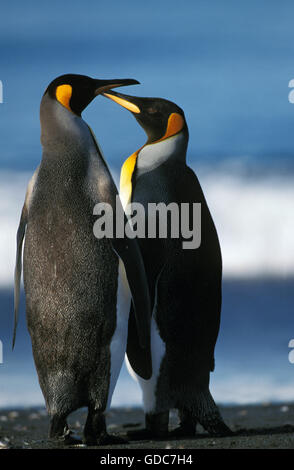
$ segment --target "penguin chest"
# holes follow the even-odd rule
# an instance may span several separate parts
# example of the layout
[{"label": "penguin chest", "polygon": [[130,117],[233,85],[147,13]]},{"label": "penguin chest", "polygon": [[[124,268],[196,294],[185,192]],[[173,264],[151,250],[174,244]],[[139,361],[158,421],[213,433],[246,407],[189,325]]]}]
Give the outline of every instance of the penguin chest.
[{"label": "penguin chest", "polygon": [[137,381],[138,381],[142,390],[144,410],[145,413],[155,412],[157,401],[157,386],[160,375],[160,371],[162,362],[166,353],[166,345],[162,338],[161,338],[156,320],[157,300],[157,287],[160,275],[158,277],[155,288],[155,295],[154,304],[151,321],[151,329],[150,333],[151,345],[152,375],[148,380],[143,378],[133,370],[131,365],[126,355],[126,365],[131,376]]},{"label": "penguin chest", "polygon": [[41,336],[53,328],[58,330],[58,335],[83,336],[89,333],[94,343],[103,335],[103,342],[109,345],[115,327],[118,259],[111,247],[110,241],[106,239],[97,240],[93,233],[93,219],[81,197],[77,203],[65,205],[61,197],[57,206],[45,202],[40,198],[32,205],[27,230],[24,249],[24,282],[26,298],[28,323],[31,331]]},{"label": "penguin chest", "polygon": [[117,381],[124,357],[126,349],[129,315],[131,303],[131,295],[123,262],[119,259],[117,289],[116,312],[116,323],[114,333],[111,340],[110,347],[110,383],[107,406],[109,409],[115,385]]}]

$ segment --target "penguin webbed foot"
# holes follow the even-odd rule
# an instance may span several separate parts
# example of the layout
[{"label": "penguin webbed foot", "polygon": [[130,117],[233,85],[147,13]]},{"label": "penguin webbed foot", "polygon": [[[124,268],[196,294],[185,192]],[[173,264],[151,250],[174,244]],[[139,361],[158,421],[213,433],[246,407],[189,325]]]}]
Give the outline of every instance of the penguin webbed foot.
[{"label": "penguin webbed foot", "polygon": [[145,428],[134,431],[128,431],[127,434],[128,438],[132,441],[151,440],[162,440],[168,437],[168,433],[167,431],[165,432],[153,430]]},{"label": "penguin webbed foot", "polygon": [[211,436],[220,437],[232,436],[234,434],[231,430],[225,423],[213,398],[208,388],[206,390],[197,393],[193,408],[190,410],[192,417],[194,421],[199,423]]},{"label": "penguin webbed foot", "polygon": [[196,428],[189,428],[179,425],[181,426],[179,426],[171,431],[170,430],[169,437],[174,438],[184,438],[195,437],[196,433]]},{"label": "penguin webbed foot", "polygon": [[103,432],[99,437],[95,436],[88,436],[84,438],[83,442],[88,446],[97,446],[116,445],[124,445],[129,444],[127,440],[119,436],[114,435]]},{"label": "penguin webbed foot", "polygon": [[132,440],[162,440],[168,437],[169,410],[163,412],[157,413],[146,413],[145,418],[145,422],[146,428],[142,429],[130,431],[127,432],[127,436]]},{"label": "penguin webbed foot", "polygon": [[49,439],[54,440],[61,444],[68,445],[80,444],[82,443],[81,439],[72,432],[69,428],[64,414],[57,413],[52,415],[50,420]]},{"label": "penguin webbed foot", "polygon": [[78,445],[82,444],[82,439],[74,433],[68,429],[66,433],[63,436],[59,437],[59,441],[64,442],[62,443],[66,446],[71,445]]},{"label": "penguin webbed foot", "polygon": [[179,426],[171,431],[169,434],[171,438],[184,438],[195,437],[196,433],[196,429],[197,421],[190,411],[188,410],[184,407],[179,407],[178,409],[178,413],[180,421]]},{"label": "penguin webbed foot", "polygon": [[215,424],[207,424],[203,423],[202,425],[210,435],[217,437],[226,437],[233,436],[234,432],[222,421],[219,422]]},{"label": "penguin webbed foot", "polygon": [[96,409],[91,405],[88,410],[88,414],[84,430],[84,435],[83,442],[88,446],[116,445],[123,445],[128,443],[126,439],[116,435],[108,434],[106,427],[105,416],[103,411]]},{"label": "penguin webbed foot", "polygon": [[55,423],[51,421],[51,425],[49,435],[49,439],[52,441],[56,441],[59,445],[63,445],[67,446],[72,445],[77,445],[82,444],[82,441],[79,436],[78,436],[69,429],[67,423],[64,424],[61,420],[59,424],[58,422],[57,428],[55,425],[56,421],[55,419]]},{"label": "penguin webbed foot", "polygon": [[128,444],[128,441],[126,439],[116,435],[105,433],[104,435],[100,436],[96,443],[99,445],[123,445]]}]

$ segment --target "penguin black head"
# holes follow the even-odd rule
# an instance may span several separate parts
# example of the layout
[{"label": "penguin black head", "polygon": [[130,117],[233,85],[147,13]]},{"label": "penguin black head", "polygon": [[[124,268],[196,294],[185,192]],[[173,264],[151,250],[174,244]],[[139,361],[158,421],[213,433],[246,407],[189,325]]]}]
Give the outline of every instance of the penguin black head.
[{"label": "penguin black head", "polygon": [[166,139],[183,131],[188,135],[188,130],[183,110],[173,102],[160,98],[145,98],[126,95],[111,91],[101,93],[106,97],[116,102],[130,111],[145,131],[148,137],[148,143],[152,143]]},{"label": "penguin black head", "polygon": [[105,91],[116,87],[136,84],[140,84],[137,80],[131,79],[120,79],[106,80],[94,79],[87,76],[74,74],[67,74],[58,77],[52,81],[45,91],[44,95],[47,93],[52,99],[56,100],[70,111],[79,116],[80,116],[82,112],[95,97]]}]

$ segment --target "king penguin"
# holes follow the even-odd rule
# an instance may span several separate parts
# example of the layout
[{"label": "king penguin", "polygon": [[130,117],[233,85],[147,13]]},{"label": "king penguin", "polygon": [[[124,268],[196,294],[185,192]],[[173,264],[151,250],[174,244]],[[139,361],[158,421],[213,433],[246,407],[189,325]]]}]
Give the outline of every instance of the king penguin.
[{"label": "king penguin", "polygon": [[67,442],[72,442],[66,419],[71,412],[81,407],[88,407],[88,414],[84,429],[84,442],[89,445],[98,445],[116,442],[120,439],[107,433],[104,412],[110,404],[111,398],[125,354],[131,298],[136,312],[138,339],[143,348],[149,342],[150,306],[147,280],[141,255],[136,240],[114,237],[97,239],[94,235],[94,207],[98,202],[109,203],[115,212],[118,193],[102,153],[93,133],[81,116],[82,111],[100,93],[113,87],[136,84],[136,80],[129,79],[113,80],[100,80],[81,75],[67,74],[53,80],[44,93],[40,108],[42,159],[28,186],[17,235],[17,252],[15,274],[15,321],[13,342],[14,346],[17,322],[22,261],[22,245],[25,237],[23,257],[27,323],[32,343],[33,354],[40,384],[50,418],[49,438],[62,438]]},{"label": "king penguin", "polygon": [[[145,222],[148,226],[148,204],[175,203],[180,209],[182,203],[188,203],[190,217],[193,203],[201,204],[201,242],[198,248],[183,249],[182,237],[174,238],[170,235],[165,238],[148,238],[147,230],[144,237],[138,239],[143,257],[149,285],[152,309],[151,332],[151,345],[152,375],[150,379],[145,380],[145,371],[149,363],[148,353],[140,347],[135,334],[135,317],[130,313],[127,352],[127,357],[131,371],[136,377],[142,389],[146,428],[132,433],[133,438],[163,437],[168,434],[169,411],[172,407],[179,410],[180,426],[172,433],[176,436],[185,435],[195,435],[197,422],[213,435],[226,435],[232,433],[224,422],[209,390],[210,372],[214,370],[214,351],[219,329],[221,308],[222,262],[221,253],[217,232],[200,184],[194,172],[185,164],[189,133],[183,110],[174,103],[160,98],[145,98],[129,96],[111,91],[102,94],[130,111],[145,131],[148,138],[147,143],[127,159],[122,167],[120,182],[120,195],[125,209],[129,203],[141,203],[145,210]],[[171,234],[171,218],[167,234]]]}]

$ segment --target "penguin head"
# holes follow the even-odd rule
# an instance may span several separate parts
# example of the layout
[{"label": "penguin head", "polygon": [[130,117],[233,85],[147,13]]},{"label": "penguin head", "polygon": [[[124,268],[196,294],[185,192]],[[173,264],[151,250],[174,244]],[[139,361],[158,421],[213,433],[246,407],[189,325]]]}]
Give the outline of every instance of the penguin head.
[{"label": "penguin head", "polygon": [[147,134],[148,139],[147,143],[149,144],[164,140],[181,132],[185,133],[188,139],[188,128],[183,110],[173,102],[160,98],[145,98],[126,95],[112,91],[102,92],[102,95],[114,101],[130,111]]},{"label": "penguin head", "polygon": [[136,84],[140,83],[136,80],[132,79],[115,79],[111,80],[95,79],[87,76],[74,74],[67,74],[58,77],[51,82],[45,91],[44,96],[47,95],[52,99],[57,101],[71,112],[80,117],[82,112],[95,97],[105,91],[116,87]]}]

